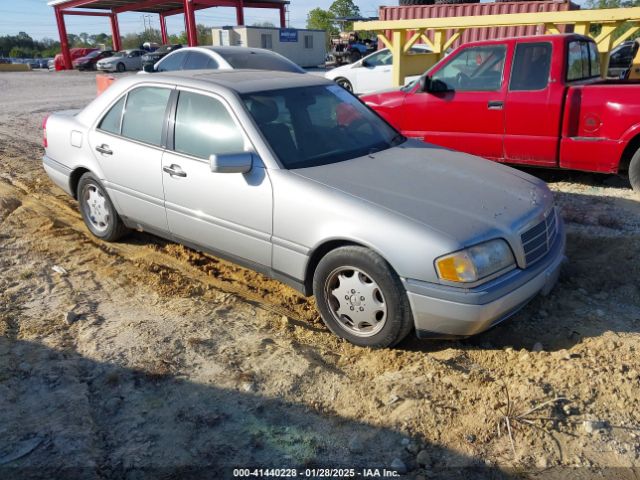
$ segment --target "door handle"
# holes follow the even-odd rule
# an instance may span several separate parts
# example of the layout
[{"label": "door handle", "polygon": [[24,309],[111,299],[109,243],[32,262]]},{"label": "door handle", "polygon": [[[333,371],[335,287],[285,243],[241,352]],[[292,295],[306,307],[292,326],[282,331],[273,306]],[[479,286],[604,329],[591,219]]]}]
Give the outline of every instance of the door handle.
[{"label": "door handle", "polygon": [[179,165],[172,164],[172,165],[167,167],[163,167],[163,171],[171,176],[183,177],[187,177],[187,173],[183,171]]},{"label": "door handle", "polygon": [[98,146],[94,149],[102,154],[107,155],[112,155],[113,153],[112,149],[111,151],[108,145],[104,144]]},{"label": "door handle", "polygon": [[502,110],[504,106],[504,102],[502,101],[489,101],[488,104],[488,109],[493,110]]}]

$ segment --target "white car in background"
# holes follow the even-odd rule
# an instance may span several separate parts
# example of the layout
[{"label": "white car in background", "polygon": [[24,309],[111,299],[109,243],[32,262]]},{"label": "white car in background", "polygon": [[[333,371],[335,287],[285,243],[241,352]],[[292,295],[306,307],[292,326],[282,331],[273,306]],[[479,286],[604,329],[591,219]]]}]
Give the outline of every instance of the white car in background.
[{"label": "white car in background", "polygon": [[144,73],[207,69],[216,70],[248,69],[282,71],[294,73],[305,73],[305,70],[287,58],[270,50],[235,46],[202,46],[183,48],[176,50],[167,55],[150,68],[145,65]]},{"label": "white car in background", "polygon": [[[365,57],[357,62],[335,68],[325,73],[325,78],[334,81],[349,91],[359,95],[381,90],[387,89],[392,87],[392,52],[388,49],[382,49]],[[431,53],[431,50],[425,45],[420,44],[413,46],[410,50],[410,54],[422,54]],[[419,74],[405,79],[407,84],[419,77]]]}]

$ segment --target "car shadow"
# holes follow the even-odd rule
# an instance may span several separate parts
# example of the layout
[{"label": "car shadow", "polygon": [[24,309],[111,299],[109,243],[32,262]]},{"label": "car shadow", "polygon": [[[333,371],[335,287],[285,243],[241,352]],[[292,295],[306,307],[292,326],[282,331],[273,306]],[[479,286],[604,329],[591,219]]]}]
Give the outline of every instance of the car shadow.
[{"label": "car shadow", "polygon": [[507,479],[512,475],[496,467],[487,467],[482,461],[393,429],[371,425],[326,411],[252,393],[220,388],[212,384],[189,381],[177,372],[168,372],[159,367],[132,369],[117,364],[97,361],[71,349],[56,350],[39,343],[0,337],[0,479],[193,479],[234,478],[234,469],[297,468],[299,478],[305,468],[321,468],[390,469],[394,459],[399,458],[411,469],[416,469],[415,455],[407,452],[405,445],[415,442],[429,453],[429,474],[454,479],[470,478]]}]

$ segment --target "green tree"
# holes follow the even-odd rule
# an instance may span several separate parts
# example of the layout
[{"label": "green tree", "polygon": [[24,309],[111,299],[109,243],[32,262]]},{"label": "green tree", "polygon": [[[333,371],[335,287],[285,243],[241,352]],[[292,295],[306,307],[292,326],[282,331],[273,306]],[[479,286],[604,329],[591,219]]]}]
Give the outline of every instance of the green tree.
[{"label": "green tree", "polygon": [[[640,0],[588,0],[585,5],[587,8],[594,9],[602,9],[619,8],[636,7],[640,6]],[[630,22],[626,22],[616,29],[613,34],[613,37],[616,38],[620,36],[633,26]],[[592,25],[589,32],[592,37],[596,37],[601,32],[601,25]],[[640,32],[636,32],[636,34],[632,35],[629,39],[640,37]]]},{"label": "green tree", "polygon": [[[329,8],[329,12],[333,14],[335,18],[352,17],[356,17],[360,16],[360,10],[358,6],[351,0],[334,0],[334,1]],[[353,26],[353,22],[340,22],[343,23],[342,31],[348,31],[352,30]]]},{"label": "green tree", "polygon": [[339,31],[335,23],[335,15],[329,11],[317,7],[311,10],[307,15],[307,21],[306,25],[308,29],[323,30],[327,32],[327,42],[329,45],[331,35],[336,35]]}]

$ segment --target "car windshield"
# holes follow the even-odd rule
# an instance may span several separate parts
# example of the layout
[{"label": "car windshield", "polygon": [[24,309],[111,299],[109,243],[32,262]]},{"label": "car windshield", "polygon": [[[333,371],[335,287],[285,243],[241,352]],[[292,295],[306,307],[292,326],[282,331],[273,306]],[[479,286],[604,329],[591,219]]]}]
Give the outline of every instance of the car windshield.
[{"label": "car windshield", "polygon": [[245,51],[237,52],[225,50],[215,52],[222,56],[234,69],[247,69],[270,70],[298,73],[304,73],[304,70],[296,64],[285,58],[275,54],[252,51]]},{"label": "car windshield", "polygon": [[116,52],[111,56],[116,57],[121,57],[126,56],[127,52],[125,51],[118,51],[120,52]]},{"label": "car windshield", "polygon": [[406,139],[352,95],[337,85],[293,88],[252,93],[241,95],[246,107],[269,144],[285,168],[292,169],[320,166],[347,160],[385,150],[404,142]]},{"label": "car windshield", "polygon": [[86,58],[94,58],[98,56],[102,53],[102,52],[98,50],[96,51],[91,52],[84,57]]}]

